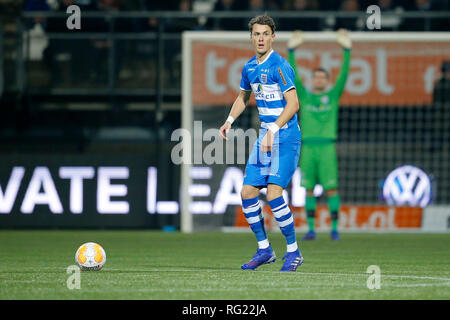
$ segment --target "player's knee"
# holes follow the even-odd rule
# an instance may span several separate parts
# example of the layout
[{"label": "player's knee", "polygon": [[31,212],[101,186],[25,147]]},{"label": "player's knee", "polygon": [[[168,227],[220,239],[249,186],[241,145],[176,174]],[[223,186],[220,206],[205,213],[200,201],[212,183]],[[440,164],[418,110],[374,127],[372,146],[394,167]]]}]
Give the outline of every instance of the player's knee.
[{"label": "player's knee", "polygon": [[267,201],[271,201],[282,196],[283,189],[279,188],[271,188],[269,187],[267,191],[266,197]]},{"label": "player's knee", "polygon": [[326,191],[327,196],[329,197],[336,196],[334,195],[338,194],[338,189],[330,189]]},{"label": "player's knee", "polygon": [[267,201],[271,201],[279,197],[280,196],[276,196],[275,194],[267,192],[266,197]]},{"label": "player's knee", "polygon": [[307,189],[306,191],[306,195],[307,197],[311,197],[314,196],[314,190],[312,189]]},{"label": "player's knee", "polygon": [[251,186],[244,185],[241,191],[241,198],[244,199],[251,199],[257,197],[259,194],[259,189],[256,188]]}]

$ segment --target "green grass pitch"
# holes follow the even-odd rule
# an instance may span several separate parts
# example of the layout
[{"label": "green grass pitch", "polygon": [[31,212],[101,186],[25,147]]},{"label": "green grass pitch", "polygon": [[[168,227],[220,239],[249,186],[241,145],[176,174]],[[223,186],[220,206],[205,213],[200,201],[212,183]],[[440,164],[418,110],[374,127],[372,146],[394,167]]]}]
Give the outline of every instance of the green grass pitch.
[{"label": "green grass pitch", "polygon": [[[327,233],[319,234],[317,240],[310,242],[298,242],[306,262],[294,273],[280,273],[286,242],[280,233],[270,233],[269,237],[278,257],[275,263],[262,266],[257,271],[243,271],[239,267],[255,253],[256,243],[253,233],[195,233],[191,235],[150,231],[55,231],[6,231],[0,231],[0,299],[234,299],[249,299],[253,300],[280,299],[450,299],[450,234],[393,234],[343,233],[341,242],[331,242]],[[66,283],[69,276],[66,272],[67,266],[75,264],[74,255],[79,245],[89,241],[98,242],[106,249],[107,261],[102,271],[81,272],[81,289],[68,290]],[[367,289],[367,268],[371,265],[378,265],[381,271],[381,288],[372,290]]]}]

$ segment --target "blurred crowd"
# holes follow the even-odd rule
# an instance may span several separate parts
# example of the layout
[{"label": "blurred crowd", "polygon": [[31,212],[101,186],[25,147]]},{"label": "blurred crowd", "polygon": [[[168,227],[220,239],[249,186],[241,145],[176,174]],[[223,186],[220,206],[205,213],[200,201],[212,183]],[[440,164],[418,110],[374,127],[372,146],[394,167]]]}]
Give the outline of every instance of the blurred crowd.
[{"label": "blurred crowd", "polygon": [[[73,4],[78,5],[83,11],[161,11],[196,12],[248,11],[256,14],[268,11],[329,11],[352,12],[365,12],[367,7],[374,4],[379,6],[382,12],[391,12],[393,18],[398,11],[443,11],[450,10],[450,0],[166,0],[162,1],[148,0],[20,0],[14,0],[16,5],[22,1],[22,10],[29,11],[47,11],[51,10],[65,12],[67,7]],[[179,32],[185,30],[241,30],[246,28],[246,19],[206,19],[189,18],[177,19],[163,19],[152,18],[148,19],[118,19],[114,30],[124,32],[149,31],[161,27],[167,32]],[[352,30],[363,30],[365,24],[354,18],[340,18],[325,24],[320,19],[306,18],[302,22],[303,30],[312,30],[335,29],[343,27]],[[398,30],[420,30],[415,24],[422,22],[411,20],[400,28],[401,21],[394,21],[392,26],[386,26]],[[281,18],[278,22],[280,29],[285,30],[298,28],[298,19]],[[92,20],[84,24],[84,31],[105,31],[106,25],[98,21]],[[55,25],[45,25],[48,31],[57,31]],[[0,0],[0,2],[11,2],[11,0]]]},{"label": "blurred crowd", "polygon": [[[377,5],[383,10],[393,10],[397,9],[410,10],[447,10],[450,2],[446,0],[166,0],[162,1],[148,0],[23,0],[23,9],[28,10],[54,10],[61,6],[65,6],[75,4],[86,10],[165,10],[177,10],[186,11],[193,10],[196,3],[207,3],[215,11],[231,10],[252,11],[283,10],[341,10],[346,11],[359,10],[363,10],[371,5]],[[13,2],[10,0],[0,0],[0,3],[5,2]],[[21,1],[14,0],[16,3]]]},{"label": "blurred crowd", "polygon": [[[174,34],[187,30],[214,30],[241,31],[246,30],[249,17],[269,11],[287,12],[324,11],[359,13],[358,17],[340,17],[330,14],[311,16],[299,18],[274,16],[279,31],[289,31],[297,29],[307,31],[336,30],[342,27],[351,31],[366,30],[365,20],[367,7],[374,4],[379,6],[382,12],[382,31],[450,31],[448,19],[405,18],[399,16],[397,12],[442,11],[450,11],[449,0],[0,0],[0,20],[5,34],[19,31],[16,17],[23,12],[60,12],[62,17],[42,17],[38,15],[21,21],[25,23],[23,31],[31,36],[31,53],[36,53],[36,60],[43,60],[50,71],[52,85],[70,78],[73,83],[83,82],[90,78],[96,83],[106,84],[108,74],[118,81],[131,77],[129,64],[138,64],[134,67],[144,79],[151,77],[153,83],[157,81],[155,76],[149,75],[147,70],[154,70],[158,64],[158,49],[156,35],[153,41],[117,40],[113,43],[104,36],[71,39],[62,37],[51,37],[39,43],[45,33],[73,33],[77,30],[68,30],[66,23],[67,17],[66,9],[73,4],[79,6],[82,12],[120,12],[165,11],[193,13],[199,14],[184,17],[154,16],[134,18],[82,17],[81,32],[110,33],[108,32],[135,33],[157,31],[172,33],[176,37],[164,40],[164,67],[171,87],[180,79],[179,73],[181,61],[181,42]],[[249,12],[248,16],[222,18],[207,16],[211,12]],[[62,65],[68,60],[72,71],[66,73],[72,76],[64,76]],[[141,66],[142,61],[150,65]]]}]

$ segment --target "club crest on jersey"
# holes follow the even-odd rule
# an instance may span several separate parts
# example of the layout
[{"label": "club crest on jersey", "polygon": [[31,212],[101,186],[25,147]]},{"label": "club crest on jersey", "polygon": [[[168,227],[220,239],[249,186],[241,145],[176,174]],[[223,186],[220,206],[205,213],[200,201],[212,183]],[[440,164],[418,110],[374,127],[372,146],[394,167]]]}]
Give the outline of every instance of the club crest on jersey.
[{"label": "club crest on jersey", "polygon": [[261,83],[266,84],[267,84],[267,74],[261,74],[260,80],[261,78]]},{"label": "club crest on jersey", "polygon": [[328,104],[329,102],[329,97],[327,96],[322,96],[320,100],[322,104]]}]

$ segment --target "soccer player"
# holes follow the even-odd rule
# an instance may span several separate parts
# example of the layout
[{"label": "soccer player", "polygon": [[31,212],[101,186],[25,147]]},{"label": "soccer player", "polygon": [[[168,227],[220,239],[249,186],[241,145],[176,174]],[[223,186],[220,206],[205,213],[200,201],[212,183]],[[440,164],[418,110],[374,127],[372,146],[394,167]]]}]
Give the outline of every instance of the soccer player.
[{"label": "soccer player", "polygon": [[250,20],[249,24],[250,36],[256,55],[247,62],[243,68],[239,94],[232,106],[231,110],[227,119],[220,129],[220,133],[224,139],[232,124],[244,110],[253,91],[258,109],[261,126],[259,136],[253,147],[246,166],[244,179],[241,193],[243,212],[258,241],[258,248],[256,253],[249,262],[242,265],[241,269],[255,269],[263,264],[275,262],[276,256],[268,240],[264,224],[261,205],[258,199],[261,188],[267,188],[266,198],[285,238],[287,243],[287,253],[283,256],[284,263],[280,271],[295,271],[303,262],[303,258],[298,248],[295,231],[293,216],[282,195],[296,169],[300,153],[301,135],[297,117],[299,104],[294,82],[294,71],[287,61],[272,49],[272,44],[275,38],[275,23],[268,15],[261,15]]},{"label": "soccer player", "polygon": [[330,74],[323,68],[313,69],[312,86],[311,92],[306,89],[297,71],[294,50],[303,43],[302,31],[295,31],[288,42],[288,59],[295,72],[295,84],[298,89],[297,93],[302,105],[301,111],[302,149],[300,160],[300,167],[302,174],[302,186],[306,188],[306,202],[305,206],[309,230],[302,240],[312,240],[316,238],[314,229],[316,206],[316,200],[313,191],[316,184],[320,183],[326,192],[328,204],[331,215],[331,240],[341,240],[337,230],[340,201],[338,190],[338,169],[335,142],[337,138],[337,122],[339,101],[344,89],[350,65],[351,40],[347,31],[343,29],[337,31],[337,41],[343,49],[343,62],[334,87],[329,90]]}]

